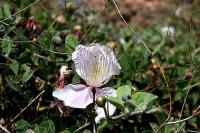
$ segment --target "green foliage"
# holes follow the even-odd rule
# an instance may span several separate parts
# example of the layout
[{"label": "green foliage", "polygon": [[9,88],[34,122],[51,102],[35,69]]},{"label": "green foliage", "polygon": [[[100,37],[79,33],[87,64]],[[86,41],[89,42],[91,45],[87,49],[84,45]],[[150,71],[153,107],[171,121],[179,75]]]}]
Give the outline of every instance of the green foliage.
[{"label": "green foliage", "polygon": [[117,98],[122,99],[123,95],[128,94],[126,95],[131,95],[131,86],[127,85],[123,85],[125,86],[121,86],[117,88]]},{"label": "green foliage", "polygon": [[23,119],[20,120],[16,122],[17,129],[18,131],[16,132],[20,133],[25,132],[25,131],[30,125],[30,123]]},{"label": "green foliage", "polygon": [[34,74],[34,70],[31,70],[31,68],[27,66],[25,66],[24,70],[25,68],[25,72],[22,77],[22,82],[23,84],[27,82],[33,75]]},{"label": "green foliage", "polygon": [[142,92],[137,92],[133,94],[132,97],[131,103],[132,103],[137,107],[135,108],[141,109],[148,106],[155,101],[158,97],[157,96],[150,93]]},{"label": "green foliage", "polygon": [[7,57],[10,53],[11,53],[12,49],[13,42],[12,41],[10,38],[11,37],[6,37],[6,38],[2,40],[2,45],[1,43],[2,51],[2,52],[6,54]]},{"label": "green foliage", "polygon": [[67,51],[68,54],[70,54],[74,51],[76,46],[77,46],[78,42],[78,37],[72,34],[70,34],[66,36],[65,40],[65,44]]},{"label": "green foliage", "polygon": [[10,5],[6,2],[2,5],[4,6],[1,6],[0,11],[0,19],[4,19],[10,17],[11,15],[10,9]]},{"label": "green foliage", "polygon": [[18,75],[19,67],[19,63],[15,60],[13,60],[11,65],[10,66],[10,67],[16,76]]},{"label": "green foliage", "polygon": [[27,131],[27,130],[31,130],[36,133],[55,133],[55,129],[54,122],[50,120],[46,120],[41,122],[38,126],[38,124],[31,124],[25,120],[22,119],[16,122],[17,129],[16,127],[17,133],[23,133]]},{"label": "green foliage", "polygon": [[42,133],[46,132],[44,133],[55,133],[55,127],[53,121],[49,120],[45,121],[42,121],[39,125],[40,132]]},{"label": "green foliage", "polygon": [[131,86],[127,85],[123,86],[118,87],[117,92],[117,97],[115,97],[109,96],[107,99],[107,100],[118,108],[122,111],[124,111],[125,106],[124,105],[124,101],[122,99],[123,95],[128,94],[126,95],[131,95]]},{"label": "green foliage", "polygon": [[146,110],[146,109],[150,110],[152,107],[153,102],[158,98],[157,96],[150,93],[142,92],[136,92],[132,94],[131,91],[131,86],[127,85],[123,86],[118,87],[117,92],[117,97],[108,96],[107,100],[114,105],[119,109],[122,111],[125,111],[125,106],[126,108],[129,104],[132,109],[130,110],[144,110],[142,109]]},{"label": "green foliage", "polygon": [[115,106],[122,111],[123,111],[125,107],[123,101],[121,99],[110,96],[106,98],[108,99],[107,100]]},{"label": "green foliage", "polygon": [[[122,10],[122,13],[126,20],[130,20],[130,24],[134,25],[133,30],[140,34],[152,54],[142,45],[141,40],[134,36],[133,32],[126,26],[121,25],[121,19],[119,20],[112,15],[117,11],[108,3],[107,8],[112,17],[103,15],[82,6],[79,2],[75,3],[65,3],[67,7],[64,12],[58,8],[54,9],[56,1],[45,2],[32,0],[28,1],[20,1],[12,0],[10,1],[2,1],[0,8],[0,111],[0,121],[3,126],[7,126],[8,130],[18,133],[22,133],[30,131],[37,133],[70,133],[80,128],[79,132],[83,132],[87,133],[93,131],[93,120],[96,115],[90,104],[86,109],[74,109],[64,107],[62,103],[55,100],[52,96],[52,91],[58,83],[55,81],[58,79],[60,67],[64,65],[69,67],[74,73],[64,81],[71,84],[80,84],[84,83],[78,74],[74,71],[75,69],[71,59],[71,55],[79,43],[84,44],[89,44],[93,42],[104,43],[106,46],[109,41],[114,43],[113,49],[121,67],[121,72],[119,76],[113,76],[111,80],[105,86],[112,87],[118,91],[116,97],[108,96],[107,100],[117,108],[114,114],[107,119],[103,119],[97,126],[98,132],[156,132],[167,118],[169,111],[169,89],[172,100],[172,110],[169,121],[171,122],[181,119],[191,116],[194,111],[198,108],[200,100],[199,92],[200,84],[200,72],[199,23],[200,17],[197,6],[199,4],[198,0],[192,2],[194,4],[184,4],[184,12],[179,16],[169,17],[168,9],[155,13],[155,22],[149,22],[148,12],[145,16],[140,15],[145,11],[138,12],[134,20],[137,19],[144,21],[144,25],[138,24]],[[167,125],[162,128],[159,132],[187,132],[188,129],[198,131],[200,117],[193,117],[192,119],[175,124]],[[162,28],[169,25],[175,28],[175,35],[166,36],[162,32]],[[25,107],[25,111],[10,125],[10,120],[16,116]],[[34,99],[43,89],[46,92],[36,99]],[[63,30],[67,31],[67,35],[60,35]],[[175,5],[172,1],[169,5],[170,9]],[[59,39],[57,44],[53,41],[55,37]],[[60,18],[67,21],[65,23],[60,22]],[[163,15],[167,15],[162,19],[159,18]],[[86,123],[90,123],[87,126],[83,127]],[[154,59],[160,63],[158,65]]]}]

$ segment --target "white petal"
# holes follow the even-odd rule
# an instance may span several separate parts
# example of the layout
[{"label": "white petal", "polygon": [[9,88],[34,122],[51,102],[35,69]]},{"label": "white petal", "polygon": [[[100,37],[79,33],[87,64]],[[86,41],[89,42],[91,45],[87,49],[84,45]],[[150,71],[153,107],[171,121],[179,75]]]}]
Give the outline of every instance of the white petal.
[{"label": "white petal", "polygon": [[173,36],[175,35],[175,31],[174,27],[170,26],[164,26],[161,30],[161,31],[164,36],[168,35]]},{"label": "white petal", "polygon": [[96,97],[101,96],[106,96],[104,97],[111,96],[116,97],[117,96],[116,91],[116,90],[111,87],[105,87],[103,88],[97,88],[96,91]]},{"label": "white petal", "polygon": [[57,89],[54,91],[53,91],[52,95],[62,101],[63,101],[63,102],[65,106],[69,106],[75,108],[86,108],[89,104],[93,102],[93,95],[91,89],[91,88],[81,84],[73,85],[74,84],[70,84],[66,86],[62,89]]},{"label": "white petal", "polygon": [[90,85],[94,87],[99,87],[103,85],[108,82],[112,75],[118,75],[120,72],[121,67],[120,66],[112,50],[106,46],[104,45],[96,44],[92,44],[87,46],[80,45],[77,47],[75,51],[72,55],[72,60],[73,60],[75,64],[76,72]]},{"label": "white petal", "polygon": [[[108,87],[104,88],[98,90],[97,88],[96,93],[96,97],[103,95],[104,96],[116,96],[116,90],[112,88]],[[98,123],[99,123],[101,119],[106,117],[103,109],[104,108],[96,107],[97,114],[98,114],[95,119],[95,122]],[[114,113],[116,109],[116,107],[111,104],[112,103],[106,102],[106,106],[105,104],[106,109],[108,112],[109,116],[112,116]]]},{"label": "white petal", "polygon": [[71,69],[70,71],[68,66],[62,66],[60,69],[60,76],[62,76],[69,75],[71,71]]}]

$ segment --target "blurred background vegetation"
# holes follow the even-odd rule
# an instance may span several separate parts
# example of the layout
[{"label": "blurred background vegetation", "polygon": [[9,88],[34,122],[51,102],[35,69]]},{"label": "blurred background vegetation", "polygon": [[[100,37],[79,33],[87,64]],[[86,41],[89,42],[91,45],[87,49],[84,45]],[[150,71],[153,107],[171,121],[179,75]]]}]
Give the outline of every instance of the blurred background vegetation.
[{"label": "blurred background vegetation", "polygon": [[[154,106],[161,110],[152,114],[146,114],[117,120],[113,123],[105,123],[104,119],[99,125],[99,132],[153,132],[157,130],[167,118],[171,107],[171,115],[169,121],[181,120],[193,115],[195,112],[196,116],[177,124],[167,125],[161,129],[161,132],[200,132],[200,119],[199,115],[200,109],[200,0],[120,0],[116,1],[122,15],[127,23],[132,26],[137,35],[141,36],[151,53],[143,46],[141,40],[133,34],[129,27],[124,22],[120,16],[112,0],[75,0],[71,1],[67,0],[0,0],[0,97],[0,124],[11,132],[42,133],[48,133],[61,132],[66,133],[73,132],[77,129],[85,125],[90,119],[90,114],[88,110],[72,109],[62,106],[62,103],[54,99],[51,94],[54,88],[59,72],[60,67],[64,65],[69,67],[73,72],[67,79],[66,83],[78,83],[82,81],[75,72],[73,64],[71,60],[71,53],[78,44],[89,44],[93,42],[99,42],[108,46],[114,50],[119,60],[122,70],[120,76],[115,76],[108,84],[113,87],[117,88],[123,85],[131,85],[138,91],[143,91],[151,93],[158,96],[155,102]],[[92,132],[92,125],[86,125],[80,132]],[[115,115],[120,114],[120,110],[117,110]],[[160,62],[160,66],[156,61]]]}]

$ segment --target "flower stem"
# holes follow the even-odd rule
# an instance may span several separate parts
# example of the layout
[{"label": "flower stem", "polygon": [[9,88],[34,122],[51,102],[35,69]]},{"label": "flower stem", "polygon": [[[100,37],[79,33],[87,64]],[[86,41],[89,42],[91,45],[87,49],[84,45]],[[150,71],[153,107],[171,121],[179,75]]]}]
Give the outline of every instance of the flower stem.
[{"label": "flower stem", "polygon": [[90,125],[90,123],[86,123],[86,124],[75,130],[73,133],[79,132],[79,131],[84,129],[86,127]]},{"label": "flower stem", "polygon": [[[92,88],[93,98],[93,113],[95,113],[95,97],[96,89],[94,88]],[[95,116],[94,118],[93,123],[93,133],[96,133],[97,132],[97,128],[95,120]]]},{"label": "flower stem", "polygon": [[109,121],[109,116],[108,112],[105,107],[104,105],[103,108],[107,121]]},{"label": "flower stem", "polygon": [[93,98],[93,109],[95,112],[95,95],[96,91],[95,88],[92,88]]}]

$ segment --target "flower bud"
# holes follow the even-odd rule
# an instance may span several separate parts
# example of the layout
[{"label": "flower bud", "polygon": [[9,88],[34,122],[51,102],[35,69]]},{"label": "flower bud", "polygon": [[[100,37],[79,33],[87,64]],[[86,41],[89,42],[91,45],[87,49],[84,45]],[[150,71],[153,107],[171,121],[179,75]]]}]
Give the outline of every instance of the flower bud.
[{"label": "flower bud", "polygon": [[112,41],[110,43],[109,41],[106,45],[112,49],[116,49],[118,46],[116,42]]},{"label": "flower bud", "polygon": [[68,66],[62,66],[60,69],[60,76],[68,77],[68,75],[71,75],[72,71],[70,70]]},{"label": "flower bud", "polygon": [[193,76],[193,74],[190,70],[189,72],[186,72],[185,75],[185,79],[187,80],[191,80]]},{"label": "flower bud", "polygon": [[100,107],[104,107],[106,102],[106,98],[103,96],[99,96],[96,101],[97,106]]},{"label": "flower bud", "polygon": [[57,45],[58,45],[62,44],[62,40],[61,37],[57,36],[55,36],[54,38],[53,36],[52,42]]},{"label": "flower bud", "polygon": [[0,124],[3,125],[5,124],[5,119],[4,118],[0,118]]},{"label": "flower bud", "polygon": [[62,25],[65,25],[67,22],[66,18],[64,17],[66,16],[60,15],[58,17],[57,15],[56,22]]},{"label": "flower bud", "polygon": [[27,133],[33,133],[35,132],[31,129],[28,129],[24,132]]},{"label": "flower bud", "polygon": [[69,33],[69,31],[67,30],[62,30],[59,35],[63,40]]},{"label": "flower bud", "polygon": [[124,108],[124,113],[127,114],[131,113],[130,112],[129,108],[127,107]]}]

